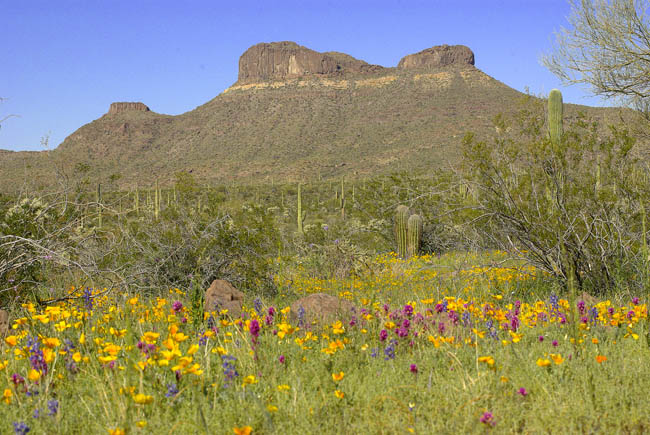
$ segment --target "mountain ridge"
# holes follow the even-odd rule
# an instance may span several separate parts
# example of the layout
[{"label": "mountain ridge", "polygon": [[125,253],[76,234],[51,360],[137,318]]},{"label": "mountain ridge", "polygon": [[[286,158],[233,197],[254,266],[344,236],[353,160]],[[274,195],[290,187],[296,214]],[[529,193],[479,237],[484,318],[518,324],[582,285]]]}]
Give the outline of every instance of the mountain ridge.
[{"label": "mountain ridge", "polygon": [[[516,101],[525,95],[484,73],[474,66],[474,53],[466,46],[437,46],[403,57],[395,68],[372,65],[343,53],[333,52],[320,53],[289,41],[276,43],[260,43],[249,48],[241,56],[238,80],[216,97],[190,111],[174,116],[157,113],[143,103],[113,103],[106,114],[76,130],[54,150],[43,152],[0,152],[0,164],[7,175],[0,180],[0,191],[15,191],[19,180],[41,188],[53,185],[57,172],[72,178],[87,176],[81,168],[90,173],[95,181],[122,189],[152,184],[157,179],[162,184],[171,183],[177,171],[191,171],[202,182],[262,182],[266,180],[294,180],[318,177],[362,176],[398,170],[433,170],[447,163],[457,162],[460,157],[458,146],[465,131],[473,131],[480,137],[487,137],[493,129],[491,119],[499,112],[512,112]],[[591,108],[566,104],[568,117],[584,109],[601,118],[612,118],[619,109]]]}]

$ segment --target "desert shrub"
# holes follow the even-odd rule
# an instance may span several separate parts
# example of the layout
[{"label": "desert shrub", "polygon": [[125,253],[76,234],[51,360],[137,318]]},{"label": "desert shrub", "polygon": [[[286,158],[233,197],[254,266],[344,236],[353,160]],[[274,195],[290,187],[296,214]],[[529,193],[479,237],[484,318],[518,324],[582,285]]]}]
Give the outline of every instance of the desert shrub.
[{"label": "desert shrub", "polygon": [[644,214],[643,205],[650,197],[640,163],[633,151],[635,141],[624,126],[614,126],[604,129],[580,116],[569,124],[558,142],[549,139],[543,102],[530,99],[530,104],[510,120],[500,116],[495,119],[496,134],[491,142],[479,141],[470,133],[463,140],[464,164],[461,180],[472,188],[471,216],[475,228],[493,246],[517,254],[537,267],[550,273],[565,285],[570,279],[580,287],[597,292],[612,288],[624,277],[633,279],[642,264],[641,250],[644,238],[641,225]]},{"label": "desert shrub", "polygon": [[195,213],[191,214],[169,210],[157,221],[147,218],[131,221],[119,227],[122,242],[119,254],[114,256],[115,267],[120,267],[127,283],[144,291],[158,292],[174,287],[187,289],[196,284],[206,287],[213,279],[220,278],[229,280],[240,289],[267,294],[274,294],[270,257],[278,243],[272,217],[260,207],[252,206],[240,212],[228,214]]}]

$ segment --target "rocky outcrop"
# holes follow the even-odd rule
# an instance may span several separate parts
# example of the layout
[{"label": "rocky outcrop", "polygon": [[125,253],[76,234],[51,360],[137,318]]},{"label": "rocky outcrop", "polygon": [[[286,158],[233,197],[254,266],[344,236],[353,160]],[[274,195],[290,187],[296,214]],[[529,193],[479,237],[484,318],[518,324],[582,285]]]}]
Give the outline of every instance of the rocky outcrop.
[{"label": "rocky outcrop", "polygon": [[452,46],[446,45],[441,45],[429,48],[414,54],[408,55],[402,58],[398,64],[398,68],[403,69],[407,69],[427,67],[440,67],[454,64],[467,65],[474,65],[474,54],[471,49],[463,45],[456,45]]},{"label": "rocky outcrop", "polygon": [[268,80],[283,80],[288,78],[315,75],[322,75],[341,74],[349,72],[371,72],[382,70],[382,66],[370,65],[365,62],[343,53],[331,52],[321,53],[299,45],[294,42],[284,41],[282,42],[262,43],[252,46],[241,55],[239,62],[238,84],[251,83]]},{"label": "rocky outcrop", "polygon": [[140,102],[115,102],[111,103],[108,114],[114,114],[123,112],[128,111],[142,111],[147,112],[151,110],[144,104]]}]

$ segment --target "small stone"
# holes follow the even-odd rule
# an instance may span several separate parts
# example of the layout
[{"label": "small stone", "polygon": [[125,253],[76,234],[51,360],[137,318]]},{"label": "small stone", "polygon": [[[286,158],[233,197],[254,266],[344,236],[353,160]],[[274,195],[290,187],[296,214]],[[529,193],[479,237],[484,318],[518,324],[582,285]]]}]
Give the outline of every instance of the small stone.
[{"label": "small stone", "polygon": [[228,315],[233,318],[237,318],[241,316],[244,293],[236,289],[232,284],[225,280],[217,279],[212,282],[210,287],[206,290],[204,300],[204,312],[215,312],[218,314],[221,310],[228,309]]},{"label": "small stone", "polygon": [[301,308],[304,310],[303,325],[310,325],[314,320],[322,322],[337,320],[345,320],[353,315],[354,305],[350,302],[325,293],[315,293],[297,300],[291,305],[290,316],[291,322],[295,324],[299,319]]},{"label": "small stone", "polygon": [[0,309],[0,336],[5,336],[7,333],[9,329],[9,313],[5,310]]}]

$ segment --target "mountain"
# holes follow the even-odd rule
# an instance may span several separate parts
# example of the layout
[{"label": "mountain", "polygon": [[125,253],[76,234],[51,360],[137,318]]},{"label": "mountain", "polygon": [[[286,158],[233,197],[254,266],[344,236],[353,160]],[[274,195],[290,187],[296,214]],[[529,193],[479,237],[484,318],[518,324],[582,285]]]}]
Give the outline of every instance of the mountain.
[{"label": "mountain", "polygon": [[[474,67],[474,54],[468,47],[441,45],[405,56],[395,68],[372,65],[343,53],[333,52],[319,53],[291,41],[255,44],[240,56],[238,80],[218,96],[193,110],[177,116],[159,114],[142,103],[120,102],[111,104],[107,113],[73,132],[55,150],[39,152],[0,151],[0,191],[14,191],[24,185],[40,188],[54,185],[61,175],[71,178],[86,177],[114,188],[151,185],[157,179],[163,185],[172,182],[177,171],[190,171],[203,182],[291,180],[338,176],[362,176],[398,170],[429,171],[458,161],[460,140],[468,130],[486,138],[494,129],[491,121],[496,114],[512,112],[523,95]],[[566,105],[565,113],[569,118],[581,110],[600,120],[615,120],[620,109]]]}]

